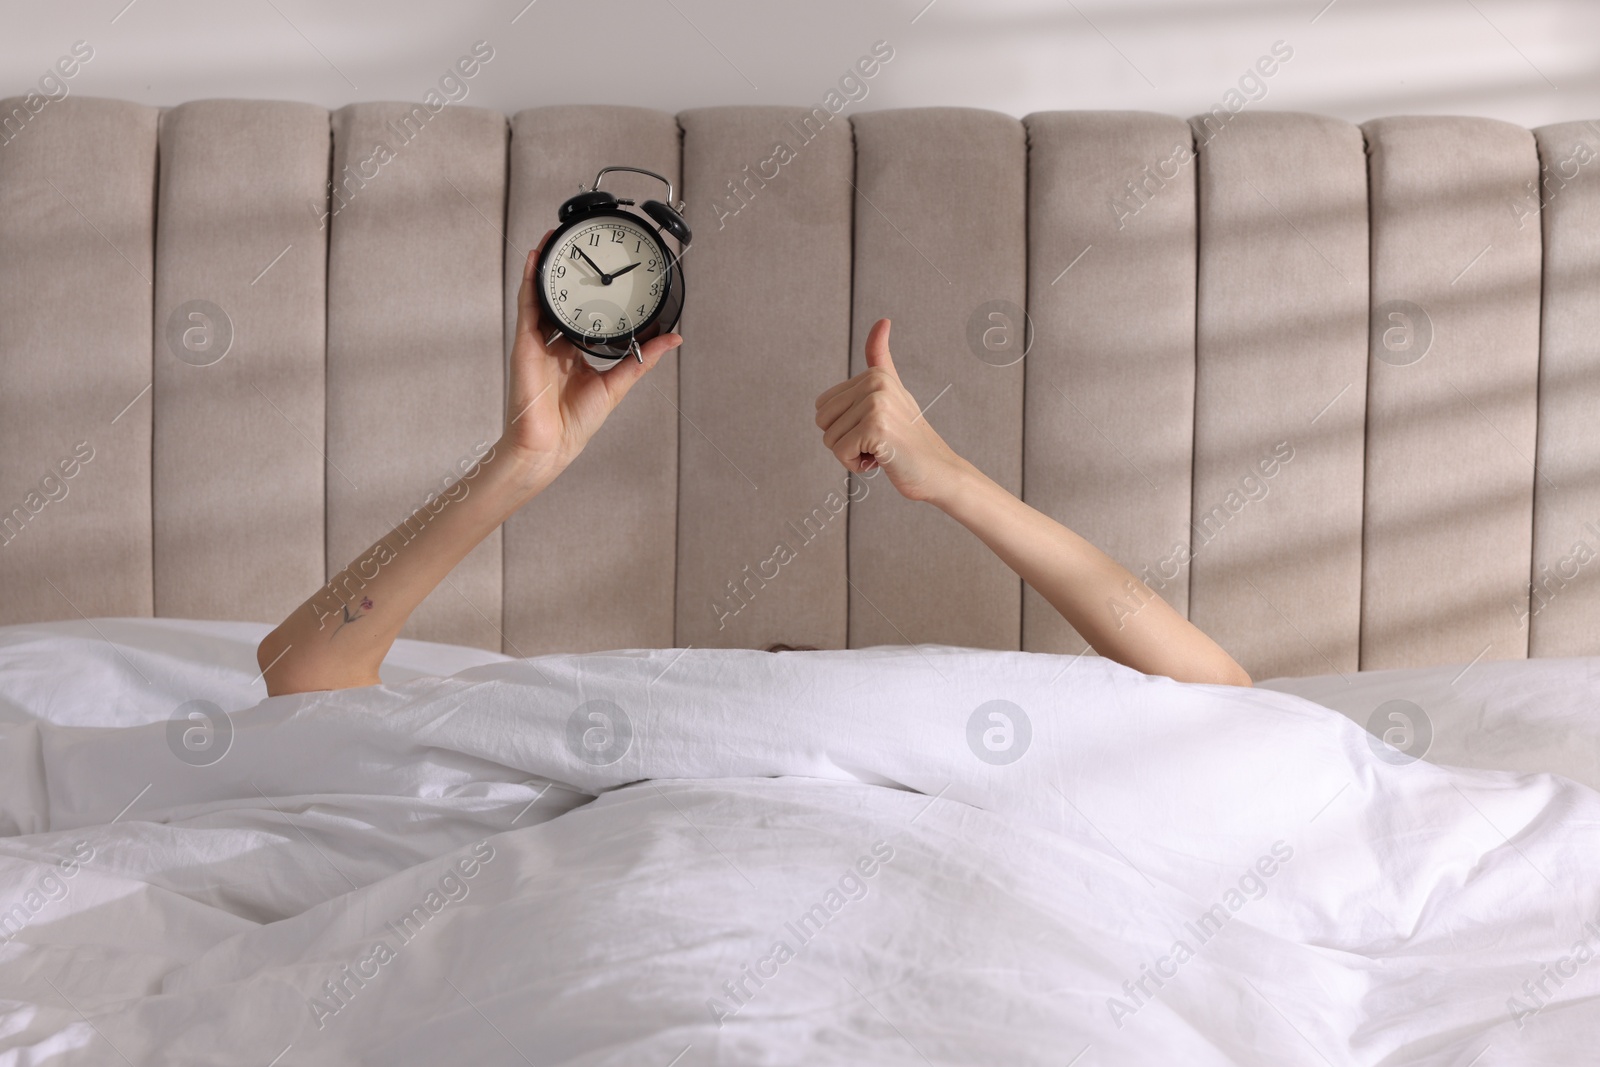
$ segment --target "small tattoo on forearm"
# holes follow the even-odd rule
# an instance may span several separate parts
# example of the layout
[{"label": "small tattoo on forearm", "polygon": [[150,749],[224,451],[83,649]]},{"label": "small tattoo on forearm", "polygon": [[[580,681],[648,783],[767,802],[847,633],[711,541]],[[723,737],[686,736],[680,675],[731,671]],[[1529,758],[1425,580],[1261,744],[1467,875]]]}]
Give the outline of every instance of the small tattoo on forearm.
[{"label": "small tattoo on forearm", "polygon": [[358,611],[353,615],[348,604],[341,604],[341,610],[343,614],[343,619],[330,637],[334,636],[347,625],[364,617],[362,612],[372,610],[373,602],[368,598],[363,598],[360,603]]}]

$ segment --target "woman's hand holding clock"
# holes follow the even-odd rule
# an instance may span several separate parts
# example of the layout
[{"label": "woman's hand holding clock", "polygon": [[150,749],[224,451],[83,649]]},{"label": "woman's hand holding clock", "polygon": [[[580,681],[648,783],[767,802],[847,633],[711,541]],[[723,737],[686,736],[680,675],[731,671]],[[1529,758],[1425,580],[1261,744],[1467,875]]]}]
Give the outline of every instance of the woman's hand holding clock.
[{"label": "woman's hand holding clock", "polygon": [[[494,447],[441,494],[429,492],[426,502],[293,611],[257,648],[257,660],[271,695],[381,684],[379,667],[412,612],[471,550],[546,487],[578,454],[631,387],[683,339],[669,332],[644,342],[637,350],[641,359],[624,361],[605,374],[598,373],[543,314],[533,286],[540,254],[555,231],[548,232],[524,263],[510,366],[504,431]],[[346,598],[349,590],[360,590],[360,605]],[[428,537],[417,538],[418,526],[426,526]]]},{"label": "woman's hand holding clock", "polygon": [[578,454],[631,387],[667,353],[682,343],[682,336],[671,332],[642,343],[642,363],[629,358],[604,374],[592,370],[572,343],[557,333],[554,324],[544,321],[534,297],[534,273],[539,254],[553,231],[547,232],[525,262],[518,298],[518,316],[511,359],[505,426],[500,445],[516,463],[531,496],[563,470]]}]

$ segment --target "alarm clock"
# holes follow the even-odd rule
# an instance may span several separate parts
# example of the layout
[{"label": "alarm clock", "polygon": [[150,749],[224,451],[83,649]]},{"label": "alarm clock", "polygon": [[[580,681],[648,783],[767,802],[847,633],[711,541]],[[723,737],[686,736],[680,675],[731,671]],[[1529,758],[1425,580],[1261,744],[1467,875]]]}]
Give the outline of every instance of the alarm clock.
[{"label": "alarm clock", "polygon": [[[680,260],[691,244],[691,233],[682,215],[683,203],[673,206],[673,183],[648,169],[610,165],[599,170],[592,187],[565,201],[558,210],[558,227],[546,242],[536,265],[534,283],[545,320],[569,340],[596,371],[609,370],[630,354],[642,364],[641,343],[675,328],[684,304],[684,282]],[[620,171],[644,174],[665,184],[668,201],[646,200],[638,205],[644,216],[624,209],[636,202],[599,189],[605,174]],[[680,249],[674,254],[664,238],[671,237]]]}]

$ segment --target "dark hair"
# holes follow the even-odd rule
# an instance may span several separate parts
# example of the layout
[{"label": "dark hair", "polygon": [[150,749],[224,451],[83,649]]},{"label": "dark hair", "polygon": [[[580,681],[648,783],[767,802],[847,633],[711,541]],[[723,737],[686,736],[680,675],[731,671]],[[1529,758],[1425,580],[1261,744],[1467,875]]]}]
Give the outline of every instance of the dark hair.
[{"label": "dark hair", "polygon": [[820,650],[813,646],[802,646],[779,643],[775,643],[766,647],[764,651],[771,653],[801,651],[817,651]]}]

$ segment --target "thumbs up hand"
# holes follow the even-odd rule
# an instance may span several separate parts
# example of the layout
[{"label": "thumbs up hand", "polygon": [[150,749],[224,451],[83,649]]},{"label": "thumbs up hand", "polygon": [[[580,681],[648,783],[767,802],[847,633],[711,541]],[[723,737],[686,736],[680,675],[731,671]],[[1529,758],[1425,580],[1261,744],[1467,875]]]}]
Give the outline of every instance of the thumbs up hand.
[{"label": "thumbs up hand", "polygon": [[824,433],[824,444],[849,472],[865,473],[881,466],[897,490],[910,500],[936,501],[950,491],[966,464],[930,426],[915,399],[901,382],[889,349],[890,319],[879,319],[872,328],[865,346],[867,370],[823,392],[816,400],[816,424]]}]

